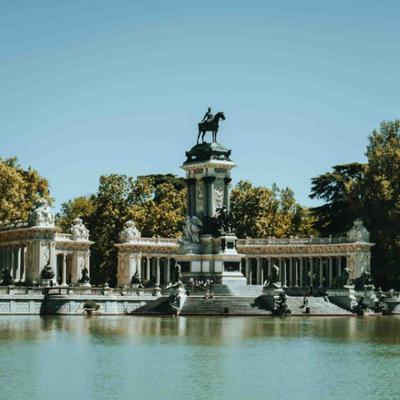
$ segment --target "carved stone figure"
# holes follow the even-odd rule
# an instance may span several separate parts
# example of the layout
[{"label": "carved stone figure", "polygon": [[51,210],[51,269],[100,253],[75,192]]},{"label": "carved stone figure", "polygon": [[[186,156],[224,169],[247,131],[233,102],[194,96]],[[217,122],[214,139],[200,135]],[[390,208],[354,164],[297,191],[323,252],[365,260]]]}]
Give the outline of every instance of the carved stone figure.
[{"label": "carved stone figure", "polygon": [[351,284],[350,276],[350,272],[351,272],[350,268],[347,267],[342,270],[341,275],[336,278],[336,288],[340,289],[343,288],[348,285]]},{"label": "carved stone figure", "polygon": [[183,240],[188,242],[199,243],[200,241],[200,234],[202,226],[202,222],[198,217],[194,216],[191,217],[187,216],[186,219],[185,224],[183,228]]},{"label": "carved stone figure", "polygon": [[356,219],[353,224],[353,227],[348,231],[347,235],[348,239],[352,241],[363,242],[369,242],[370,236],[369,231],[364,227],[362,219]]},{"label": "carved stone figure", "polygon": [[89,231],[85,226],[83,223],[82,219],[78,218],[75,218],[72,225],[70,229],[70,231],[72,235],[72,240],[79,240],[88,241],[89,239]]},{"label": "carved stone figure", "polygon": [[266,279],[264,283],[264,287],[269,287],[280,288],[281,286],[281,284],[279,280],[279,268],[278,266],[274,264],[271,268],[271,275]]},{"label": "carved stone figure", "polygon": [[4,268],[2,271],[1,278],[1,285],[4,286],[8,286],[13,284],[13,279],[8,269]]},{"label": "carved stone figure", "polygon": [[169,304],[174,314],[178,315],[183,305],[183,303],[186,297],[186,291],[183,283],[181,279],[181,268],[179,264],[176,264],[173,270],[172,277],[172,283],[167,287],[170,293],[168,298]]},{"label": "carved stone figure", "polygon": [[204,199],[203,194],[204,188],[204,184],[202,180],[199,180],[196,184],[196,201],[197,213],[201,213],[201,215],[204,211]]},{"label": "carved stone figure", "polygon": [[34,209],[30,213],[28,221],[30,226],[47,227],[54,227],[54,214],[50,208],[47,200],[43,198],[39,198],[36,202]]},{"label": "carved stone figure", "polygon": [[141,237],[141,232],[136,228],[135,224],[131,219],[124,224],[124,228],[119,237],[121,242],[125,243],[127,242],[131,242]]},{"label": "carved stone figure", "polygon": [[285,316],[291,313],[291,310],[288,308],[286,299],[286,295],[283,291],[278,295],[280,296],[274,296],[274,304],[273,315],[281,316]]},{"label": "carved stone figure", "polygon": [[82,274],[81,280],[80,278],[79,283],[84,284],[85,284],[89,283],[90,279],[89,276],[89,272],[87,268],[85,266],[81,271],[81,276]]},{"label": "carved stone figure", "polygon": [[49,262],[43,267],[43,268],[41,272],[41,279],[46,280],[50,280],[54,278],[55,276],[55,274]]},{"label": "carved stone figure", "polygon": [[200,135],[201,135],[202,143],[204,143],[204,137],[207,131],[211,131],[212,133],[212,142],[215,143],[217,142],[217,134],[219,127],[219,121],[220,119],[225,120],[225,117],[223,112],[219,112],[214,116],[212,116],[211,112],[211,108],[209,108],[209,110],[205,115],[202,122],[199,123],[198,126],[199,131],[198,132],[197,144],[199,144]]},{"label": "carved stone figure", "polygon": [[132,275],[131,281],[131,285],[141,285],[142,281],[141,282],[141,278],[138,271],[137,270],[133,276]]},{"label": "carved stone figure", "polygon": [[224,183],[220,181],[217,180],[215,183],[214,188],[214,196],[215,208],[218,209],[223,207],[224,195]]}]

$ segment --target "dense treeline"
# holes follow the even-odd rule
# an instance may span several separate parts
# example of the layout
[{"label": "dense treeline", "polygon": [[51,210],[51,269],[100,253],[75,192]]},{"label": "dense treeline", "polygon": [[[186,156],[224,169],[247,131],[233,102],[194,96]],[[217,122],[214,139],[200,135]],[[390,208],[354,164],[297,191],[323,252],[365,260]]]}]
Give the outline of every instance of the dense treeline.
[{"label": "dense treeline", "polygon": [[322,199],[324,204],[311,210],[315,220],[315,227],[322,234],[341,234],[350,228],[353,220],[361,217],[371,234],[371,241],[376,244],[372,249],[372,272],[377,283],[386,288],[400,288],[400,141],[400,120],[381,122],[380,128],[373,131],[369,137],[366,151],[367,163],[363,164],[355,163],[335,166],[332,171],[321,175],[312,180],[311,198]]},{"label": "dense treeline", "polygon": [[26,220],[31,209],[39,197],[43,197],[51,202],[49,191],[49,185],[47,180],[39,175],[37,171],[31,168],[23,169],[19,164],[16,158],[8,158],[4,159],[0,158],[0,223],[6,223],[18,220]]},{"label": "dense treeline", "polygon": [[[371,233],[371,239],[375,244],[372,251],[373,274],[377,283],[385,287],[400,288],[400,267],[398,262],[400,255],[400,120],[382,122],[379,129],[373,131],[369,137],[366,151],[367,163],[353,163],[334,166],[332,170],[312,179],[311,198],[322,200],[323,205],[310,209],[303,207],[296,202],[293,191],[288,188],[268,187],[256,187],[247,181],[241,181],[231,191],[231,207],[234,227],[238,237],[277,237],[319,235],[345,235],[355,218],[362,218]],[[119,233],[128,219],[133,219],[143,236],[178,237],[185,219],[186,203],[186,187],[184,179],[170,174],[142,176],[135,179],[124,175],[112,174],[100,177],[98,190],[95,194],[76,198],[63,204],[57,218],[57,223],[64,232],[68,230],[74,218],[81,217],[89,229],[91,238],[95,243],[92,247],[92,280],[96,283],[116,284],[117,252],[113,244],[117,242]],[[4,222],[27,218],[29,210],[40,195],[50,199],[48,182],[31,168],[25,170],[14,159],[0,159],[0,221]]]}]

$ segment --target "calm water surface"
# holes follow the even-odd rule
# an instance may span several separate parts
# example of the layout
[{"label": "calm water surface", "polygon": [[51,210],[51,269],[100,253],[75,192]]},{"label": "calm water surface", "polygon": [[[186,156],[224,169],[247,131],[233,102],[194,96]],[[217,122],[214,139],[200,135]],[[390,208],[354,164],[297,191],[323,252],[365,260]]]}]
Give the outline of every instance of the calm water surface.
[{"label": "calm water surface", "polygon": [[381,399],[400,399],[400,317],[338,318],[235,318],[203,317],[181,318],[135,317],[38,317],[0,316],[0,399],[198,399]]}]

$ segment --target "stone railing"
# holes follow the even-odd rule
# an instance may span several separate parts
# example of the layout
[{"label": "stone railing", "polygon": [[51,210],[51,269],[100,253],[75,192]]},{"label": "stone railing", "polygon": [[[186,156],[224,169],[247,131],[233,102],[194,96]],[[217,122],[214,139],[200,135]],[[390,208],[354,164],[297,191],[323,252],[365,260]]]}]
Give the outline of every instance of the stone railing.
[{"label": "stone railing", "polygon": [[118,243],[118,245],[125,244],[127,245],[132,244],[152,245],[169,246],[176,246],[178,242],[177,243],[177,239],[173,238],[160,238],[157,237],[153,238],[136,238],[132,241],[125,242],[121,243]]},{"label": "stone railing", "polygon": [[61,233],[56,233],[56,240],[65,241],[63,240],[70,241],[72,236],[71,234]]},{"label": "stone railing", "polygon": [[250,246],[258,245],[262,246],[267,245],[280,245],[303,244],[335,244],[348,243],[352,243],[355,241],[350,240],[346,237],[339,237],[317,238],[312,237],[306,238],[291,237],[289,238],[279,238],[269,237],[271,238],[259,239],[251,239],[253,238],[239,239],[237,245],[241,246],[252,245]]},{"label": "stone railing", "polygon": [[12,222],[8,223],[4,223],[0,224],[0,231],[11,230],[13,229],[24,228],[28,227],[28,222],[23,220],[19,220]]},{"label": "stone railing", "polygon": [[144,296],[153,296],[161,294],[161,289],[153,288],[146,288],[126,287],[120,288],[98,287],[60,287],[46,287],[15,286],[0,286],[0,295],[43,295],[46,293],[49,295],[88,296],[133,296],[137,295]]}]

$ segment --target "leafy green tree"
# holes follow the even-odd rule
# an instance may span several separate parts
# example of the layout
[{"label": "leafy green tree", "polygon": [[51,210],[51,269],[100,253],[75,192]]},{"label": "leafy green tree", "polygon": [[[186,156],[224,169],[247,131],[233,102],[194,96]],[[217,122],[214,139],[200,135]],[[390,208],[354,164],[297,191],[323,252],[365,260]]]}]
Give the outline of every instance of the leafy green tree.
[{"label": "leafy green tree", "polygon": [[96,284],[108,282],[112,285],[116,285],[117,259],[117,248],[113,245],[118,242],[119,236],[125,222],[130,219],[134,220],[143,236],[151,237],[156,236],[175,237],[179,234],[184,220],[186,203],[185,181],[170,174],[141,176],[136,179],[122,175],[112,174],[105,176],[101,176],[97,193],[88,197],[79,197],[63,204],[60,213],[57,217],[58,225],[64,229],[69,229],[74,218],[81,217],[90,231],[90,239],[95,242],[91,250],[91,261],[92,281]]},{"label": "leafy green tree", "polygon": [[242,238],[247,236],[255,238],[272,236],[279,237],[294,235],[308,235],[313,233],[312,220],[308,211],[296,203],[293,191],[288,188],[280,189],[274,184],[271,189],[264,187],[255,187],[248,181],[240,181],[231,193],[231,209],[233,217],[233,226],[238,236]]},{"label": "leafy green tree", "polygon": [[20,220],[27,220],[30,211],[39,197],[43,197],[51,201],[48,182],[45,178],[41,177],[37,171],[31,168],[25,169],[20,166],[16,158],[0,159],[0,221],[5,222]]},{"label": "leafy green tree", "polygon": [[323,236],[342,234],[350,229],[353,221],[357,218],[365,218],[364,208],[365,196],[365,187],[364,183],[367,164],[351,163],[350,164],[338,165],[334,166],[331,171],[312,179],[312,185],[310,197],[325,201],[322,205],[311,209],[311,213],[315,218],[315,227],[320,233]]},{"label": "leafy green tree", "polygon": [[366,192],[365,196],[366,210],[368,217],[368,227],[371,232],[372,241],[376,243],[372,251],[372,260],[374,268],[374,275],[377,281],[387,287],[393,287],[400,288],[400,120],[382,122],[379,129],[373,131],[369,138],[366,155],[368,159],[368,166],[365,179]]},{"label": "leafy green tree", "polygon": [[342,234],[350,228],[354,219],[362,217],[371,234],[371,240],[375,245],[372,249],[372,272],[376,283],[386,288],[394,287],[400,289],[400,142],[400,120],[382,122],[379,129],[374,130],[368,139],[366,155],[368,160],[367,164],[352,163],[333,167],[333,171],[322,175],[313,179],[311,197],[323,200],[327,203],[315,208],[311,211],[316,218],[315,226],[323,234],[329,233]]},{"label": "leafy green tree", "polygon": [[56,216],[56,222],[57,226],[61,228],[61,231],[68,232],[72,224],[74,219],[78,217],[82,219],[85,225],[91,224],[94,212],[96,208],[95,203],[96,195],[92,195],[88,196],[81,196],[74,199],[68,201],[62,204],[60,212]]}]

